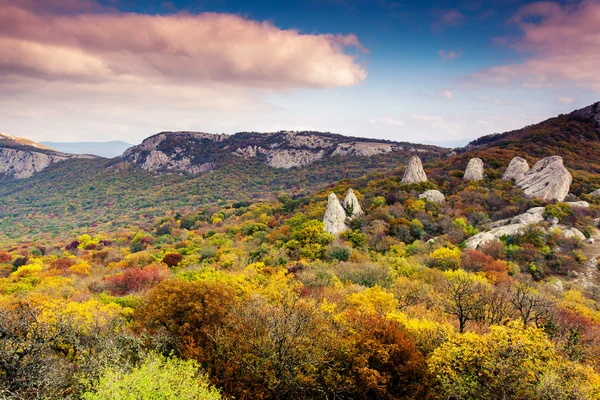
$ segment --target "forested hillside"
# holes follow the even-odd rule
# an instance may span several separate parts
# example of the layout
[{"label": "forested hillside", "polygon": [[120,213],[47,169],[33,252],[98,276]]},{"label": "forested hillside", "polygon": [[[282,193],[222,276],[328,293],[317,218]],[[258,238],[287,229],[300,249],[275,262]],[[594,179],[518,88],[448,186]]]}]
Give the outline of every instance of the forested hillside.
[{"label": "forested hillside", "polygon": [[[403,167],[382,173],[344,180],[324,190],[298,197],[282,196],[273,201],[223,201],[221,205],[191,205],[185,213],[174,210],[141,228],[125,227],[112,232],[75,235],[63,240],[49,239],[5,248],[0,254],[1,383],[4,393],[23,398],[120,398],[131,392],[142,397],[170,393],[179,398],[294,399],[320,398],[437,399],[459,398],[484,399],[597,399],[600,395],[600,322],[597,261],[600,251],[588,238],[600,238],[594,219],[600,216],[600,199],[584,196],[592,204],[550,203],[528,198],[512,182],[499,179],[500,170],[489,169],[485,180],[473,182],[427,170],[429,182],[402,185]],[[545,219],[518,234],[506,236],[475,249],[465,249],[465,240],[488,229],[490,221],[514,216],[536,206],[542,206]],[[325,232],[322,220],[330,191],[342,196],[352,187],[365,214],[348,222],[350,228],[338,237]],[[442,204],[417,198],[424,190],[442,189],[447,198]],[[573,227],[584,233],[584,239],[564,234]]]}]

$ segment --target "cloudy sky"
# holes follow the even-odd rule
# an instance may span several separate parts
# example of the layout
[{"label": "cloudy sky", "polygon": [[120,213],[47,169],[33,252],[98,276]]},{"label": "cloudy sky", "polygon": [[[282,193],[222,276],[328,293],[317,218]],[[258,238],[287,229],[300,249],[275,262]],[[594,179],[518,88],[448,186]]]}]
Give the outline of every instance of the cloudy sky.
[{"label": "cloudy sky", "polygon": [[122,140],[133,143],[162,130],[192,130],[216,133],[232,133],[241,131],[316,130],[352,135],[418,142],[449,143],[517,128],[600,100],[600,0],[549,2],[463,0],[431,1],[346,0],[266,1],[202,0],[141,1],[127,0],[0,0],[0,131],[40,141],[95,141]]}]

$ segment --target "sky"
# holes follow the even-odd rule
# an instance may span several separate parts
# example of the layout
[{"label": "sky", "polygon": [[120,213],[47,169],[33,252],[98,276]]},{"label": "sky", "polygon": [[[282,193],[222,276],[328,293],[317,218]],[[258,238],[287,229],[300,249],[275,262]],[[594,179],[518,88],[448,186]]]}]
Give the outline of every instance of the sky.
[{"label": "sky", "polygon": [[135,1],[131,0],[0,0],[0,131],[38,141],[98,141],[121,140],[134,144],[157,132],[185,130],[230,134],[241,131],[317,130],[355,136],[447,145],[463,143],[484,135],[516,129],[600,101],[600,0],[545,2],[506,0],[387,1],[383,0],[232,1],[222,0]]}]

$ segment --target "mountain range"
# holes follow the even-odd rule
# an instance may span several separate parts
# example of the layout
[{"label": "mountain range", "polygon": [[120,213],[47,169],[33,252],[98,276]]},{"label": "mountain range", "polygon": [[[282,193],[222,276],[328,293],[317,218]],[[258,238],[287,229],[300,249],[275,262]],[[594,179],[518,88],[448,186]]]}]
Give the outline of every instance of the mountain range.
[{"label": "mountain range", "polygon": [[133,146],[134,145],[123,141],[109,141],[107,142],[40,142],[40,144],[64,153],[85,154],[95,155],[107,158],[112,158],[121,155],[124,151]]},{"label": "mountain range", "polygon": [[392,173],[403,168],[412,154],[419,154],[426,168],[441,176],[460,175],[471,157],[481,157],[489,177],[501,173],[513,156],[520,156],[532,163],[543,157],[554,155],[562,156],[575,181],[570,189],[577,195],[600,188],[600,102],[588,107],[510,132],[484,136],[461,148],[451,149],[428,145],[349,137],[332,133],[283,131],[270,133],[242,132],[230,135],[195,132],[161,132],[126,150],[118,157],[110,158],[61,152],[31,141],[3,134],[0,138],[0,229],[5,238],[27,237],[74,230],[88,226],[107,229],[148,221],[168,210],[184,211],[193,206],[271,198],[283,195],[297,197],[312,190],[334,184],[341,180]]}]

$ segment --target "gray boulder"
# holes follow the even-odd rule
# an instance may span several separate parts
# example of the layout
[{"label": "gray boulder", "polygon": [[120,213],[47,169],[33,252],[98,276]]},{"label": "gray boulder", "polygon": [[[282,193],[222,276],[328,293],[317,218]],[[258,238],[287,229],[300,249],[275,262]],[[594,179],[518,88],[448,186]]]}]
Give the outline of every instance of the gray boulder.
[{"label": "gray boulder", "polygon": [[590,194],[589,192],[589,196],[595,197],[599,197],[600,195],[600,189],[597,189],[592,192]]},{"label": "gray boulder", "polygon": [[476,234],[466,241],[466,248],[475,249],[481,245],[485,244],[495,239],[500,239],[502,236],[507,235],[511,236],[521,232],[530,225],[540,223],[544,221],[543,212],[544,214],[545,208],[543,207],[536,207],[528,210],[527,212],[508,219],[497,221],[491,225],[492,229],[488,231]]},{"label": "gray boulder", "polygon": [[430,202],[436,203],[438,204],[442,204],[445,202],[445,198],[444,194],[437,190],[429,190],[419,195],[419,199],[424,199]]},{"label": "gray boulder", "polygon": [[547,201],[552,200],[563,201],[567,195],[572,181],[572,177],[568,170],[564,167],[562,157],[558,156],[551,156],[539,160],[516,184],[523,189],[526,196],[534,198],[539,198]]},{"label": "gray boulder", "polygon": [[573,227],[571,228],[565,229],[562,233],[563,237],[568,238],[573,238],[577,239],[581,241],[585,241],[586,239],[585,235],[580,231]]},{"label": "gray boulder", "polygon": [[348,229],[346,222],[346,212],[336,195],[332,192],[328,197],[328,203],[326,211],[323,220],[325,227],[324,227],[327,232],[333,235],[337,236]]},{"label": "gray boulder", "polygon": [[469,162],[466,168],[464,176],[464,180],[471,181],[476,181],[483,180],[484,174],[484,166],[483,161],[479,158],[472,158]]},{"label": "gray boulder", "polygon": [[401,183],[404,184],[418,183],[427,181],[427,177],[424,171],[420,158],[416,155],[411,157],[411,158],[404,173]]},{"label": "gray boulder", "polygon": [[520,157],[514,157],[509,164],[505,172],[502,177],[503,180],[508,181],[513,179],[516,181],[520,180],[525,174],[529,170],[529,166],[526,160]]},{"label": "gray boulder", "polygon": [[348,217],[350,218],[354,218],[364,214],[364,212],[361,207],[359,203],[357,198],[352,189],[349,189],[345,198],[342,203]]}]

